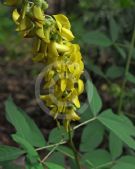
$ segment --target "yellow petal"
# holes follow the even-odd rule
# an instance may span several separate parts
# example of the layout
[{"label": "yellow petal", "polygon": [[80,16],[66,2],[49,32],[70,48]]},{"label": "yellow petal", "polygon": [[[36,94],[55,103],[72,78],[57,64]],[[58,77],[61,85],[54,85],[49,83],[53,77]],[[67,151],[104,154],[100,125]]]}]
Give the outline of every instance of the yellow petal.
[{"label": "yellow petal", "polygon": [[45,76],[45,80],[50,81],[53,77],[55,73],[53,70],[50,70]]},{"label": "yellow petal", "polygon": [[80,108],[80,104],[79,100],[77,96],[75,96],[72,101],[73,101],[74,105],[78,108]]},{"label": "yellow petal", "polygon": [[50,29],[44,30],[43,27],[41,28],[36,29],[36,35],[40,38],[47,43],[50,43]]},{"label": "yellow petal", "polygon": [[61,33],[61,37],[62,35],[63,39],[70,41],[71,41],[75,38],[74,37],[73,33],[69,30],[65,28],[62,28]]},{"label": "yellow petal", "polygon": [[43,27],[42,28],[38,28],[36,31],[36,35],[40,38],[42,39],[46,39],[45,38]]},{"label": "yellow petal", "polygon": [[56,47],[56,43],[54,42],[50,42],[50,44],[48,46],[48,53],[49,57],[56,59],[59,55],[57,50]]},{"label": "yellow petal", "polygon": [[50,115],[54,117],[54,119],[56,119],[58,115],[58,109],[55,105],[50,111]]},{"label": "yellow petal", "polygon": [[65,45],[60,44],[55,42],[55,45],[58,51],[61,52],[67,52],[69,49],[69,47]]},{"label": "yellow petal", "polygon": [[50,43],[50,37],[51,29],[49,28],[45,30],[44,31],[44,36],[45,36],[44,40],[46,43]]},{"label": "yellow petal", "polygon": [[63,27],[67,29],[70,29],[71,27],[70,23],[68,19],[65,15],[61,14],[57,14],[59,15],[53,15],[56,20],[56,22],[60,23],[62,26]]},{"label": "yellow petal", "polygon": [[83,81],[79,79],[78,82],[78,89],[77,90],[78,94],[81,94],[84,90],[84,85]]},{"label": "yellow petal", "polygon": [[44,54],[43,53],[39,53],[34,57],[32,59],[33,61],[38,62],[43,60],[44,58]]},{"label": "yellow petal", "polygon": [[17,24],[19,24],[18,20],[20,16],[20,15],[17,10],[18,9],[15,9],[12,14],[13,21]]},{"label": "yellow petal", "polygon": [[64,92],[66,88],[67,82],[67,80],[65,79],[61,79],[61,91]]},{"label": "yellow petal", "polygon": [[22,19],[18,28],[19,28],[19,31],[23,31],[28,30],[32,27],[32,25],[30,21],[26,16],[24,19]]},{"label": "yellow petal", "polygon": [[71,73],[75,72],[74,71],[74,66],[75,65],[72,64],[68,65],[68,68]]},{"label": "yellow petal", "polygon": [[36,26],[40,28],[42,28],[43,24],[43,22],[39,21],[35,21]]},{"label": "yellow petal", "polygon": [[58,103],[58,113],[63,113],[64,106],[63,103],[59,102]]},{"label": "yellow petal", "polygon": [[[33,52],[39,52],[41,44],[41,40],[37,38],[36,37],[33,43]],[[41,53],[42,53],[42,52],[41,51]]]},{"label": "yellow petal", "polygon": [[66,115],[66,119],[68,120],[72,120],[74,121],[78,120],[76,121],[80,120],[80,118],[73,109],[72,109],[68,111]]},{"label": "yellow petal", "polygon": [[44,20],[44,16],[43,12],[39,6],[34,5],[33,8],[33,17],[38,20],[43,21]]},{"label": "yellow petal", "polygon": [[69,89],[69,90],[73,88],[74,86],[73,79],[71,78],[72,79],[67,79],[67,89]]}]

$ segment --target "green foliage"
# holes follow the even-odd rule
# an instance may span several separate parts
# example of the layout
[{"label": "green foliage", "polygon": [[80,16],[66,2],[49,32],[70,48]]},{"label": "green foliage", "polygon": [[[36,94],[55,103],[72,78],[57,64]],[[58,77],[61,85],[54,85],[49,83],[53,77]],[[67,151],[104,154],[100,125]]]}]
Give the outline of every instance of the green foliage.
[{"label": "green foliage", "polygon": [[123,142],[112,132],[110,132],[109,139],[109,146],[110,152],[112,156],[113,159],[117,158],[122,154],[123,148]]},{"label": "green foliage", "polygon": [[135,136],[135,127],[130,124],[128,120],[128,119],[123,116],[119,116],[114,114],[111,110],[107,110],[103,112],[102,112],[100,116],[98,118],[99,121],[104,125],[120,139],[131,148],[135,149],[135,139],[134,141],[133,136]]},{"label": "green foliage", "polygon": [[132,156],[125,156],[123,157],[117,161],[116,165],[111,169],[134,169],[135,163],[134,157]]},{"label": "green foliage", "polygon": [[91,32],[85,33],[85,34],[82,39],[84,43],[86,43],[90,45],[95,45],[103,47],[107,47],[111,45],[112,43],[112,41],[103,33],[99,31],[93,31]]},{"label": "green foliage", "polygon": [[[91,99],[91,94],[89,93],[91,89],[93,89],[92,102],[98,102],[97,106],[100,105],[97,109],[96,114],[91,113],[96,117],[85,122],[84,120],[84,124],[88,124],[84,129],[81,138],[80,148],[81,156],[80,163],[87,168],[95,169],[95,167],[99,168],[103,168],[118,169],[121,167],[127,167],[132,166],[132,162],[127,161],[132,159],[132,157],[128,159],[126,158],[122,160],[121,156],[126,143],[130,148],[135,149],[135,140],[133,139],[134,133],[135,128],[131,121],[126,116],[122,115],[123,116],[116,115],[109,109],[102,112],[98,115],[98,114],[102,107],[101,99],[94,85],[89,81],[87,81],[87,88],[88,98]],[[48,149],[49,153],[53,153],[53,155],[48,157],[47,162],[43,163],[39,163],[40,157],[36,149],[34,148],[35,144],[28,139],[26,131],[21,126],[22,124],[19,125],[16,119],[20,119],[23,123],[24,127],[27,126],[28,128],[34,129],[34,131],[37,131],[39,137],[43,137],[39,130],[31,118],[26,115],[23,111],[16,107],[11,98],[9,98],[6,103],[7,119],[16,127],[17,133],[12,135],[13,140],[20,145],[21,149],[16,148],[7,146],[0,146],[0,161],[4,162],[13,160],[21,156],[21,155],[25,155],[25,164],[27,169],[42,169],[44,168],[43,164],[49,168],[59,168],[61,169],[65,167],[65,161],[64,156],[68,157],[69,165],[73,168],[77,168],[75,161],[74,151],[70,148],[66,146],[61,145],[62,140],[68,142],[68,135],[63,127],[58,128],[54,128],[50,133],[48,143],[53,143],[52,148],[48,146],[40,146],[40,150]],[[103,142],[106,134],[105,130],[110,129],[109,142],[108,146],[110,153],[105,149],[99,149]],[[12,118],[14,114],[17,118]],[[91,102],[89,102],[90,106],[91,108]],[[113,160],[117,161],[115,164]],[[94,109],[95,103],[93,107]]]},{"label": "green foliage", "polygon": [[8,168],[13,169],[22,169],[22,166],[17,165],[12,162],[11,162],[7,161],[9,162],[4,163],[6,162],[1,163],[0,166],[1,167],[3,168],[1,169],[10,169]]},{"label": "green foliage", "polygon": [[65,169],[61,166],[53,163],[47,162],[46,165],[48,168],[49,169],[55,169],[53,168],[58,169]]},{"label": "green foliage", "polygon": [[110,18],[109,22],[110,26],[110,30],[111,38],[113,42],[114,43],[118,38],[120,29],[118,23],[113,19],[115,18]]},{"label": "green foliage", "polygon": [[81,139],[80,150],[83,152],[87,152],[94,149],[100,145],[103,140],[104,134],[104,126],[98,122],[96,121],[95,121],[91,123],[86,126],[83,131]]},{"label": "green foliage", "polygon": [[101,166],[103,166],[102,169],[105,165],[106,167],[110,166],[111,162],[112,162],[111,157],[111,156],[107,151],[100,149],[96,150],[94,150],[87,153],[83,156],[83,161],[86,161],[89,167],[93,168],[91,169],[97,168]]},{"label": "green foliage", "polygon": [[68,139],[68,135],[65,129],[63,128],[65,127],[61,127],[59,128],[55,128],[50,132],[49,139],[49,143],[57,143],[64,139],[64,140]]},{"label": "green foliage", "polygon": [[23,154],[24,154],[24,151],[18,148],[8,146],[4,145],[0,145],[0,162],[5,161],[15,160],[16,159]]},{"label": "green foliage", "polygon": [[88,101],[90,106],[90,109],[94,117],[95,116],[98,114],[102,107],[102,101],[98,93],[96,88],[91,81],[87,80],[86,87],[88,97]]},{"label": "green foliage", "polygon": [[11,98],[9,96],[9,99],[7,100],[5,104],[6,108],[6,113],[8,121],[14,126],[16,130],[18,135],[25,139],[32,145],[37,147],[41,147],[45,145],[45,140],[42,135],[40,131],[37,127],[35,123],[27,116],[27,114],[18,108],[16,106],[13,102]]},{"label": "green foliage", "polygon": [[123,76],[124,74],[124,68],[122,67],[120,67],[113,65],[109,67],[106,73],[106,76],[111,79],[115,79]]},{"label": "green foliage", "polygon": [[[63,153],[57,152],[57,151],[53,153],[47,160],[47,162],[51,162],[59,165],[64,167],[65,163],[65,159]],[[58,149],[57,148],[57,150],[58,150]]]}]

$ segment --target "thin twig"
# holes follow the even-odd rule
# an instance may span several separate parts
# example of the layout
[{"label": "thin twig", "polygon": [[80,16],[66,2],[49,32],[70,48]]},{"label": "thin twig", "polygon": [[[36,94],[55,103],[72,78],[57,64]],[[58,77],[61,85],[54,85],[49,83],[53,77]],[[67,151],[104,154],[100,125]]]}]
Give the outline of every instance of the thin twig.
[{"label": "thin twig", "polygon": [[132,57],[134,47],[135,39],[135,27],[133,33],[133,34],[130,46],[128,56],[126,65],[125,70],[125,74],[124,79],[122,85],[122,89],[119,101],[118,109],[118,113],[121,114],[121,110],[123,105],[123,101],[125,86],[126,88],[127,77],[129,70]]},{"label": "thin twig", "polygon": [[45,156],[41,162],[42,163],[44,163],[52,153],[56,150],[59,145],[58,143],[57,145],[53,147],[51,151]]},{"label": "thin twig", "polygon": [[36,149],[36,151],[39,151],[50,148],[57,146],[62,145],[66,143],[66,141],[61,141],[58,143],[46,146],[39,148]]},{"label": "thin twig", "polygon": [[73,130],[75,130],[81,127],[82,126],[87,124],[97,119],[97,117],[93,117],[95,118],[92,118],[82,123],[81,123],[73,128]]},{"label": "thin twig", "polygon": [[76,163],[78,169],[81,169],[81,167],[79,159],[78,153],[74,144],[72,137],[72,129],[70,125],[69,126],[69,131],[68,129],[69,139],[69,144],[71,148],[73,151]]},{"label": "thin twig", "polygon": [[[58,143],[46,146],[39,148],[36,149],[36,151],[39,151],[50,148],[57,146],[62,145],[67,143],[67,141],[64,141],[62,140]],[[97,119],[96,118],[95,116],[94,118],[92,118],[82,123],[81,123],[73,128],[73,130],[75,130],[81,127],[82,126],[87,124]]]}]

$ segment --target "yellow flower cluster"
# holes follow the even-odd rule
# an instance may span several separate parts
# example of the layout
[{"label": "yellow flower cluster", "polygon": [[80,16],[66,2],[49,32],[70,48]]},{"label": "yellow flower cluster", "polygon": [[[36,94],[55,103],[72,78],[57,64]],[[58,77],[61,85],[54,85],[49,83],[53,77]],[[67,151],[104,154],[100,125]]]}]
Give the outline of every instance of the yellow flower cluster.
[{"label": "yellow flower cluster", "polygon": [[[84,67],[81,54],[79,45],[70,42],[75,38],[71,31],[71,27],[70,23],[68,19],[65,15],[61,14],[51,16],[43,14],[47,7],[47,3],[43,0],[27,1],[29,0],[6,0],[5,4],[12,6],[16,6],[13,12],[13,19],[17,26],[16,30],[20,32],[26,38],[34,38],[34,49],[33,47],[34,56],[33,60],[35,61],[44,63],[45,66],[49,66],[44,76],[44,82],[45,80],[44,88],[46,92],[40,97],[45,103],[46,106],[50,109],[50,113],[56,120],[61,114],[64,118],[66,127],[71,120],[78,120],[81,118],[77,115],[76,110],[80,107],[79,96],[84,90],[84,86],[83,82],[80,78],[81,74],[83,73]],[[20,4],[22,8],[20,11],[17,7]],[[52,65],[49,68],[50,63]]]}]

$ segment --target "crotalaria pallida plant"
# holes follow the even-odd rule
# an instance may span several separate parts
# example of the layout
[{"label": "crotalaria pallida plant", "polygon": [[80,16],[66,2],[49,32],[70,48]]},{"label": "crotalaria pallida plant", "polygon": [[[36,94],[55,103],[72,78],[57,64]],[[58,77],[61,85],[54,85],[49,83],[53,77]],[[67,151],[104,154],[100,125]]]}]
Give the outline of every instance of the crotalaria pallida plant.
[{"label": "crotalaria pallida plant", "polygon": [[[41,99],[49,109],[52,116],[56,119],[61,115],[64,119],[64,124],[67,129],[71,120],[75,121],[80,119],[79,115],[77,114],[77,110],[80,106],[79,95],[83,92],[84,88],[83,82],[80,78],[81,74],[83,73],[84,67],[81,54],[80,52],[80,48],[78,44],[73,44],[74,35],[71,31],[71,27],[70,23],[68,19],[65,15],[61,14],[51,16],[45,14],[46,8],[47,10],[48,4],[43,0],[35,0],[31,1],[27,0],[6,0],[5,3],[6,5],[13,6],[14,8],[12,15],[13,20],[17,26],[16,30],[22,34],[24,38],[33,38],[34,45],[33,46],[33,53],[34,55],[33,60],[36,62],[42,62],[45,67],[51,64],[54,66],[49,67],[44,74],[44,92],[41,96]],[[54,90],[49,90],[52,88]]]}]

